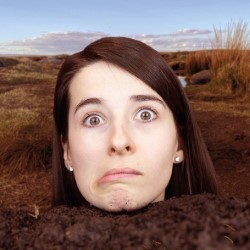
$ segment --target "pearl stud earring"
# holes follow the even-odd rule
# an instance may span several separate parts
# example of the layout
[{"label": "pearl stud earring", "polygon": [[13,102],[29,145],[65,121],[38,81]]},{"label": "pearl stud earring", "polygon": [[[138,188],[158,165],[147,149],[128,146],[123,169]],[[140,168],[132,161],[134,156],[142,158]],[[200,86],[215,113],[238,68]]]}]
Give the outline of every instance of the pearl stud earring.
[{"label": "pearl stud earring", "polygon": [[73,166],[72,168],[69,164],[68,169],[71,173],[73,170]]},{"label": "pearl stud earring", "polygon": [[178,156],[176,157],[175,158],[175,163],[180,163],[181,162],[181,158]]}]

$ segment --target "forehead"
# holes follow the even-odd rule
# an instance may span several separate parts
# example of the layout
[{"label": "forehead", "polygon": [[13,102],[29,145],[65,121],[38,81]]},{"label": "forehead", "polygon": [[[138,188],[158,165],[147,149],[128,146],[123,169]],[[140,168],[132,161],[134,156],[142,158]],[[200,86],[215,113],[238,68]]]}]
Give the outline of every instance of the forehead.
[{"label": "forehead", "polygon": [[72,80],[70,87],[70,91],[71,97],[78,98],[87,97],[95,95],[99,95],[105,97],[106,94],[110,97],[111,93],[113,97],[118,96],[141,94],[153,94],[161,98],[154,90],[141,80],[136,77],[128,72],[112,64],[106,62],[100,61],[85,67],[78,72]]}]

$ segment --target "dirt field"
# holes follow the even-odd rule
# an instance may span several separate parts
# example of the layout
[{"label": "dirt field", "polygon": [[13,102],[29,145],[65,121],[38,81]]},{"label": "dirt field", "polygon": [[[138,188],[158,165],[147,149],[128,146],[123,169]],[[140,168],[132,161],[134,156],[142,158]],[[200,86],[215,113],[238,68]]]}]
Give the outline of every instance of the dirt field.
[{"label": "dirt field", "polygon": [[[2,165],[2,173],[0,177],[0,249],[77,249],[81,248],[90,249],[197,249],[222,249],[245,249],[250,248],[249,230],[250,220],[250,135],[249,101],[239,99],[214,96],[200,96],[192,92],[189,96],[191,105],[214,163],[224,198],[207,195],[202,195],[191,197],[184,197],[152,205],[136,213],[115,215],[109,214],[93,208],[72,208],[61,207],[50,210],[51,196],[51,168],[49,163],[45,166],[35,171],[31,170],[12,176],[4,173]],[[39,86],[30,90],[38,94],[47,100],[47,94],[51,98],[52,89],[49,84],[42,93]],[[7,86],[1,86],[2,92],[11,91]],[[27,85],[18,85],[19,89],[28,89]]]}]

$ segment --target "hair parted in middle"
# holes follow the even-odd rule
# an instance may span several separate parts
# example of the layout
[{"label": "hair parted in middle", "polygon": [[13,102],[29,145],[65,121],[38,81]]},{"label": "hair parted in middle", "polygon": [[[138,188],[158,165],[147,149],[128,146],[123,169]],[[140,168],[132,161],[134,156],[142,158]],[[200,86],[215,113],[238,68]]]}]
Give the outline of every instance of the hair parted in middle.
[{"label": "hair parted in middle", "polygon": [[78,189],[72,173],[68,172],[64,164],[61,140],[67,141],[68,133],[68,118],[70,103],[70,93],[69,86],[74,76],[83,68],[96,62],[101,61],[107,62],[117,66],[130,73],[141,80],[159,94],[163,99],[171,111],[173,115],[178,133],[179,142],[184,152],[184,161],[178,164],[174,167],[170,181],[166,189],[165,196],[168,198],[185,194],[214,193],[218,192],[216,177],[213,165],[200,131],[188,102],[188,100],[181,84],[177,77],[160,54],[155,50],[142,42],[130,38],[122,37],[104,37],[90,44],[82,51],[68,57],[63,64],[58,75],[54,98],[54,124],[53,161],[53,205],[59,205],[63,204],[72,205],[80,205],[86,203]]}]

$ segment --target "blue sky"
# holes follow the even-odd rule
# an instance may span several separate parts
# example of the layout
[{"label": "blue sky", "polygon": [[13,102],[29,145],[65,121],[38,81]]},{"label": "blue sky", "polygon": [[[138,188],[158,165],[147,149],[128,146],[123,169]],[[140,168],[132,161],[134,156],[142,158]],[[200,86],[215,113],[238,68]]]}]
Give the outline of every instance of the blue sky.
[{"label": "blue sky", "polygon": [[213,26],[220,27],[225,27],[228,22],[233,21],[237,22],[242,20],[249,25],[250,19],[250,0],[244,0],[158,0],[74,0],[61,0],[57,1],[49,0],[9,0],[7,1],[2,1],[0,7],[0,21],[1,25],[0,34],[0,54],[50,54],[73,53],[82,49],[89,43],[103,36],[128,36],[142,41],[150,45],[160,51],[169,51],[199,49],[206,48],[210,46],[213,33]]}]

